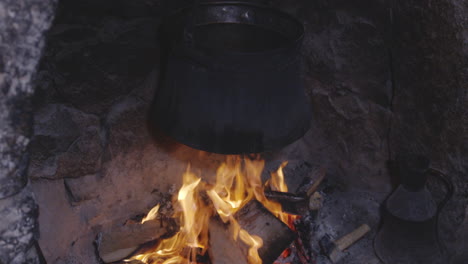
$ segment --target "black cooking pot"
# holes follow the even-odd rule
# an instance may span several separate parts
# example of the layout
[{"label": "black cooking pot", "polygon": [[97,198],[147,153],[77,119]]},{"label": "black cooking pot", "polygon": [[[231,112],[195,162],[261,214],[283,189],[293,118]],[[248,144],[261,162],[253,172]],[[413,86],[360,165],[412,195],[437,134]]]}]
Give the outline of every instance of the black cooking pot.
[{"label": "black cooking pot", "polygon": [[217,2],[209,1],[179,10],[166,18],[161,27],[162,66],[161,71],[161,83],[157,89],[152,110],[152,119],[161,130],[178,141],[189,146],[206,151],[227,154],[254,153],[280,148],[300,138],[308,129],[310,121],[310,112],[300,76],[299,50],[304,32],[302,24],[287,14],[263,5],[239,2]]}]

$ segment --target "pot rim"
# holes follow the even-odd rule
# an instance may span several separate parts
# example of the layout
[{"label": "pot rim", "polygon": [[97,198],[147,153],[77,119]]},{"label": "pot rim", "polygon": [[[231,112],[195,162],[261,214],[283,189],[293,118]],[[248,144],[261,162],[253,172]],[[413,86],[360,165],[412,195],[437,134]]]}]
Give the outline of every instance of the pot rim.
[{"label": "pot rim", "polygon": [[[295,49],[301,46],[303,40],[305,35],[305,29],[303,23],[292,15],[271,6],[263,4],[243,1],[215,1],[211,2],[202,2],[198,4],[201,6],[243,6],[263,9],[272,13],[272,15],[280,16],[285,18],[294,24],[298,33],[297,36],[288,39],[287,43],[280,47],[251,52],[227,50],[220,51],[210,50],[210,55],[223,54],[227,54],[243,56],[261,55],[264,56],[281,52],[287,50]],[[194,7],[193,5],[190,6],[180,7],[171,12],[162,19],[161,27],[166,27],[176,15],[186,12],[189,14]],[[201,51],[201,49],[194,47],[187,47],[185,48]],[[205,23],[199,25],[215,24],[217,23]],[[248,24],[246,23],[231,23],[234,24]],[[260,25],[256,25],[254,26],[263,27]]]}]

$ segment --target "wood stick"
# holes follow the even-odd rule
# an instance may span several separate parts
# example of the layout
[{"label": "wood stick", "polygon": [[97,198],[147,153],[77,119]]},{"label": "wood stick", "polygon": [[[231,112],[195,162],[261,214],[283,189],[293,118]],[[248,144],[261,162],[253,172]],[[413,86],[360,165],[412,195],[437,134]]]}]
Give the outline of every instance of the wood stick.
[{"label": "wood stick", "polygon": [[336,263],[342,258],[343,254],[343,250],[347,249],[349,247],[364,236],[366,234],[370,231],[370,227],[366,224],[363,224],[358,228],[344,236],[333,242],[334,246],[334,248],[331,252],[329,256],[330,260],[334,263]]},{"label": "wood stick", "polygon": [[324,168],[320,168],[317,172],[317,178],[311,186],[307,189],[306,193],[309,198],[313,193],[315,193],[322,182],[325,178],[326,174],[326,169]]},{"label": "wood stick", "polygon": [[270,200],[275,201],[279,203],[296,203],[305,201],[307,199],[304,197],[295,195],[295,194],[283,192],[273,191],[264,191],[265,197]]},{"label": "wood stick", "polygon": [[342,251],[346,249],[360,239],[367,233],[370,231],[370,227],[366,224],[361,225],[361,226],[350,233],[346,235],[335,241],[335,244],[338,249]]},{"label": "wood stick", "polygon": [[304,212],[303,208],[307,208],[307,200],[306,198],[302,196],[298,196],[294,194],[274,191],[265,191],[265,196],[268,200],[276,202],[280,204],[281,204],[282,208],[283,211],[294,215],[302,215]]},{"label": "wood stick", "polygon": [[129,224],[124,226],[116,227],[111,228],[100,233],[97,243],[98,247],[98,251],[101,258],[105,263],[115,262],[123,259],[127,257],[138,249],[144,243],[155,240],[175,230],[175,224],[172,222],[161,222],[157,220],[151,220],[142,224],[138,223]]}]

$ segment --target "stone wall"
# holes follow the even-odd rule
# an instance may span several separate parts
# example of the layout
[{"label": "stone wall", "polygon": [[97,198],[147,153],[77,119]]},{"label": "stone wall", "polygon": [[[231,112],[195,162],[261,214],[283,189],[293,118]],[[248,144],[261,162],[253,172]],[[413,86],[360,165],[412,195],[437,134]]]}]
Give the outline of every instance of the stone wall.
[{"label": "stone wall", "polygon": [[[36,95],[34,99],[34,137],[31,146],[31,163],[29,174],[39,206],[40,246],[48,263],[99,263],[94,251],[93,241],[103,228],[122,223],[128,218],[146,211],[166,195],[174,192],[180,184],[181,175],[189,161],[209,180],[223,156],[195,151],[177,144],[161,144],[152,137],[146,124],[146,118],[158,77],[158,46],[156,31],[163,9],[160,1],[61,0],[55,23],[48,36],[48,45],[37,75]],[[281,160],[292,160],[291,165],[307,163],[327,167],[329,176],[343,192],[368,193],[363,197],[373,197],[372,210],[392,190],[385,162],[409,146],[411,151],[422,149],[431,155],[435,166],[448,173],[457,185],[456,202],[449,204],[446,211],[455,212],[443,221],[447,235],[452,239],[462,221],[466,197],[466,166],[468,158],[466,141],[466,94],[463,90],[463,62],[467,52],[461,44],[466,37],[461,30],[463,6],[455,0],[445,0],[431,8],[414,2],[319,0],[276,0],[272,3],[297,16],[306,24],[306,34],[303,47],[304,67],[303,75],[314,114],[311,131],[302,139],[277,152],[265,154],[268,169],[273,170]]]},{"label": "stone wall", "polygon": [[41,56],[45,38],[44,33],[50,26],[54,13],[55,1],[27,0],[12,1],[2,0],[0,4],[0,213],[1,217],[0,226],[0,263],[38,263],[39,259],[35,246],[35,240],[37,233],[37,205],[28,185],[27,170],[29,162],[29,154],[27,150],[32,134],[32,118],[31,97],[34,91],[33,79]]},{"label": "stone wall", "polygon": [[306,33],[303,47],[304,67],[304,77],[314,114],[311,131],[296,146],[303,149],[301,155],[315,164],[326,166],[330,175],[342,184],[345,189],[366,190],[385,192],[390,190],[388,173],[385,168],[385,163],[388,158],[388,134],[390,125],[392,94],[390,71],[390,58],[388,54],[389,8],[385,1],[373,1],[363,0],[350,2],[336,0],[334,1],[274,1],[277,5],[300,18],[305,23]]},{"label": "stone wall", "polygon": [[[464,1],[451,0],[429,2],[411,1],[395,1],[393,6],[394,10],[394,62],[396,86],[393,107],[394,116],[392,126],[391,141],[392,153],[411,151],[429,156],[432,162],[432,166],[446,173],[455,186],[454,197],[442,213],[441,233],[452,255],[466,251],[466,243],[459,243],[468,233],[468,225],[462,226],[468,202],[468,82],[467,74],[468,52],[466,43],[468,38],[467,21],[468,7]],[[466,252],[464,258],[468,259]]]}]

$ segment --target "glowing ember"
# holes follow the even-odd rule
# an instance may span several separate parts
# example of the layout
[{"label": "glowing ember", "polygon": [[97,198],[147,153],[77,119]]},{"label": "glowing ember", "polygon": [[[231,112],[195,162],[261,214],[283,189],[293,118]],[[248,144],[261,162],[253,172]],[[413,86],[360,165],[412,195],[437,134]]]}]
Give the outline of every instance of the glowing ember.
[{"label": "glowing ember", "polygon": [[[152,252],[138,255],[125,261],[138,260],[144,263],[161,264],[167,264],[196,263],[196,255],[205,255],[209,242],[208,226],[210,218],[216,214],[225,223],[229,223],[229,230],[234,240],[240,240],[249,247],[248,254],[248,264],[261,264],[262,260],[258,254],[258,249],[262,247],[263,243],[262,239],[258,236],[250,234],[239,225],[234,217],[235,213],[251,200],[255,199],[262,203],[266,208],[287,225],[291,227],[295,217],[282,212],[281,204],[267,200],[264,194],[264,187],[261,180],[261,173],[264,167],[264,160],[244,158],[237,156],[229,156],[226,161],[217,170],[215,186],[211,186],[202,181],[200,177],[191,172],[189,166],[183,177],[183,184],[177,195],[177,205],[180,209],[175,213],[174,217],[179,219],[181,224],[180,230],[172,237],[162,240]],[[288,190],[284,180],[283,169],[288,163],[284,162],[276,172],[272,174],[267,184],[272,190],[284,192]],[[142,221],[142,223],[156,218],[160,205],[156,205]],[[201,199],[204,192],[209,199]]]}]

